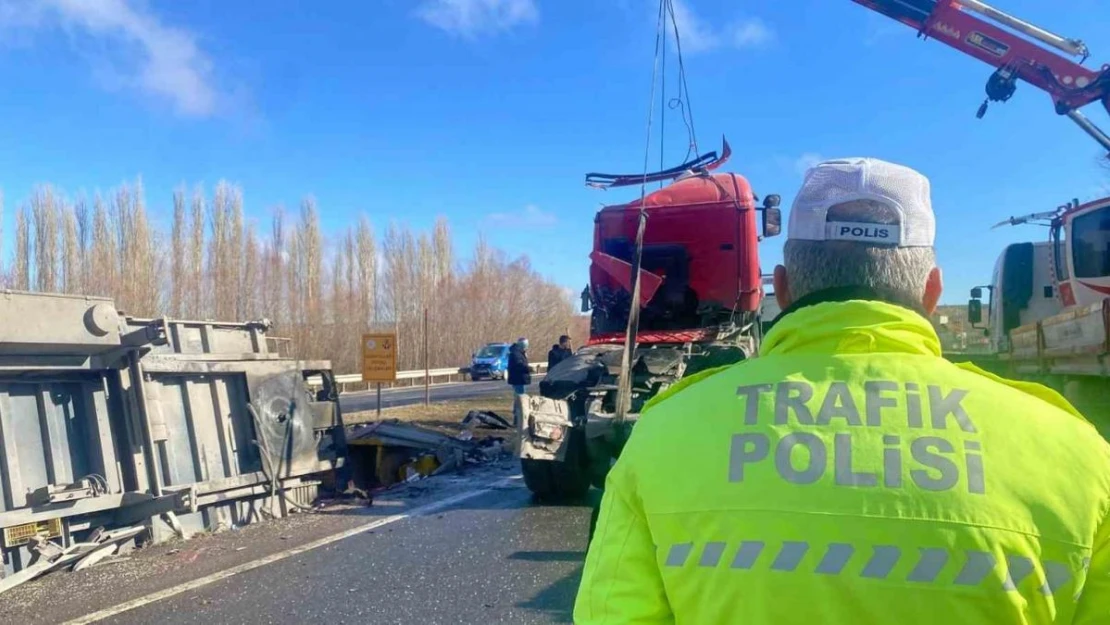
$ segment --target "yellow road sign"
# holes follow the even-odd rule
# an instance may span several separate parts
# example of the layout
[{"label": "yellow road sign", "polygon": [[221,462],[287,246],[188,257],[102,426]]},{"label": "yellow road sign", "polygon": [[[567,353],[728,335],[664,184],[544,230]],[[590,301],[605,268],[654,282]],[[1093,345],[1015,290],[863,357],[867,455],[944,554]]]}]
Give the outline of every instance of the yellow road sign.
[{"label": "yellow road sign", "polygon": [[368,382],[392,382],[396,380],[396,335],[392,333],[362,334],[362,380]]}]

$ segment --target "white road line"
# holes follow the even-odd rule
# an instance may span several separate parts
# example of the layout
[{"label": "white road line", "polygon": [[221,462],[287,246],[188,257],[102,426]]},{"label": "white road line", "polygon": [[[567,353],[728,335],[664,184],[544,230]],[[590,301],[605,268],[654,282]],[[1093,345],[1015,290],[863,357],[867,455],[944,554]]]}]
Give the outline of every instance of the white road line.
[{"label": "white road line", "polygon": [[160,591],[68,621],[63,625],[81,625],[92,623],[214,583],[288,558],[321,547],[412,517],[426,515],[465,501],[484,495],[522,478],[517,475],[499,481],[488,487],[463,493],[413,509],[407,512],[382,518],[361,526],[328,536],[309,543],[280,552]]}]

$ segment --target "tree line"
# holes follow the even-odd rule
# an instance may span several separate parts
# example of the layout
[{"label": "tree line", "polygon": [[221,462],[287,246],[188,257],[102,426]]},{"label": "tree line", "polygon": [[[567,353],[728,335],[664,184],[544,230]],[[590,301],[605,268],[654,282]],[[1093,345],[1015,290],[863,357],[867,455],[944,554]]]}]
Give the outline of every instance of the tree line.
[{"label": "tree line", "polygon": [[358,372],[361,332],[397,331],[399,369],[423,368],[424,318],[427,309],[430,367],[465,365],[472,351],[482,343],[528,337],[535,346],[549,344],[574,324],[574,305],[566,290],[535,272],[526,256],[511,258],[481,237],[465,261],[458,257],[447,220],[440,216],[431,232],[417,232],[392,222],[380,236],[363,214],[344,231],[328,235],[321,230],[318,207],[312,198],[304,199],[294,214],[277,207],[264,226],[244,216],[242,189],[222,181],[207,196],[201,188],[174,191],[169,231],[152,223],[141,181],[122,185],[106,195],[70,200],[50,185],[38,186],[16,213],[14,262],[2,273],[8,289],[113,297],[119,309],[133,316],[228,321],[268,319],[275,325],[270,334],[290,338],[293,356],[330,360],[338,373]]}]

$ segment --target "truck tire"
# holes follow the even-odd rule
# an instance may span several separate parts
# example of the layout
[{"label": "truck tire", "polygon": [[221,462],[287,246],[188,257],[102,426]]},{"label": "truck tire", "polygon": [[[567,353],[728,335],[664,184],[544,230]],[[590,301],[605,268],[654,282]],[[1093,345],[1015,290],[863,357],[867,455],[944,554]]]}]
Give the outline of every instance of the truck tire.
[{"label": "truck tire", "polygon": [[521,458],[521,466],[525,484],[538,500],[545,502],[558,502],[579,501],[587,494],[591,485],[591,476],[585,461],[584,450],[585,443],[581,436],[572,436],[566,455],[566,459],[562,462]]}]

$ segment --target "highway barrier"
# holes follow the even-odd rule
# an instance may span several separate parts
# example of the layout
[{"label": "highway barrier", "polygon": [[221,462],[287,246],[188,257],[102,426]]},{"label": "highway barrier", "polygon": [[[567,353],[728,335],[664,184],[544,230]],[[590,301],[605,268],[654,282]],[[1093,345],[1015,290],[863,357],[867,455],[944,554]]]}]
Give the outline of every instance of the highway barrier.
[{"label": "highway barrier", "polygon": [[[455,381],[455,377],[464,378],[469,375],[470,371],[466,366],[461,368],[445,368],[425,370],[398,371],[396,375],[397,382],[404,382],[404,384],[392,384],[384,383],[382,388],[415,387],[418,381],[424,381],[426,385],[434,385],[437,380],[449,382]],[[363,382],[361,373],[341,375],[334,376],[335,382],[341,392],[347,392],[351,387],[355,387],[359,390],[370,390],[372,383]],[[547,363],[534,363],[529,365],[534,373],[542,373],[546,371]],[[322,383],[321,379],[317,376],[307,379],[308,384],[314,388],[319,388]]]}]

